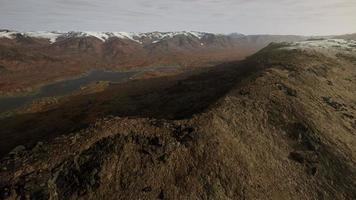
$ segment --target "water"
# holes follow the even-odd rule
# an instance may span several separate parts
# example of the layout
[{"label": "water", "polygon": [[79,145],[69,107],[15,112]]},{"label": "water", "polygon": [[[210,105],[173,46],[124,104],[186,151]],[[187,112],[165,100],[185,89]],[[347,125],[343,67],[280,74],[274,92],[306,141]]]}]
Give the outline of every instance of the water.
[{"label": "water", "polygon": [[90,83],[99,81],[120,82],[127,80],[131,77],[138,72],[118,72],[99,70],[95,70],[82,77],[74,79],[61,81],[47,85],[42,87],[39,92],[33,95],[24,96],[16,97],[6,97],[0,98],[0,113],[18,108],[23,106],[33,101],[34,100],[46,97],[50,97],[61,96],[69,94],[75,91],[80,89],[81,87]]}]

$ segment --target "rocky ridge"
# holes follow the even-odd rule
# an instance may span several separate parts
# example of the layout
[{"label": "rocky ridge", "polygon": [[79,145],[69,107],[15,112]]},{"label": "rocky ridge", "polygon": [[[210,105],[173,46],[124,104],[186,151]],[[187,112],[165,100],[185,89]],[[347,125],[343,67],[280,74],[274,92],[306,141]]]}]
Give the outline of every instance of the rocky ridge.
[{"label": "rocky ridge", "polygon": [[[214,101],[190,115],[180,115],[179,119],[169,114],[158,117],[149,114],[145,117],[107,117],[99,120],[89,128],[64,136],[59,137],[49,142],[40,142],[30,150],[20,146],[1,161],[0,197],[4,199],[23,198],[50,199],[225,199],[356,199],[356,181],[356,122],[355,87],[349,86],[355,83],[356,71],[353,51],[341,50],[335,46],[336,56],[318,50],[320,41],[303,44],[272,44],[249,58],[241,64],[231,64],[219,70],[207,72],[184,80],[179,84],[167,89],[165,95],[187,93],[184,89],[190,84],[202,87],[196,93],[205,92],[204,88],[211,87],[209,80],[213,81],[218,85],[224,83],[229,88]],[[186,104],[183,97],[174,97],[175,103]],[[162,103],[161,112],[166,109]],[[219,81],[220,77],[227,82]]]}]

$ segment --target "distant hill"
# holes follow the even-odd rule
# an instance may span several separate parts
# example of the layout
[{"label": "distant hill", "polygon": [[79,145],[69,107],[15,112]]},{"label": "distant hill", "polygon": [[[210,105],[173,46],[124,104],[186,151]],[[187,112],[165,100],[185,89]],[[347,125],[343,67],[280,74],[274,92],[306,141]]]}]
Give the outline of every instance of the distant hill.
[{"label": "distant hill", "polygon": [[337,36],[335,36],[335,38],[344,39],[351,40],[355,40],[356,42],[356,33],[352,33],[354,34],[349,34]]}]

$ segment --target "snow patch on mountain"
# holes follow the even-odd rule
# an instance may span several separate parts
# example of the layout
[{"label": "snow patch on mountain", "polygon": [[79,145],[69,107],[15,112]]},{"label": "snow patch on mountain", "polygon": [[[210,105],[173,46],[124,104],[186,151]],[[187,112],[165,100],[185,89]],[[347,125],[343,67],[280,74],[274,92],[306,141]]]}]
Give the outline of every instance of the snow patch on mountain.
[{"label": "snow patch on mountain", "polygon": [[356,55],[356,41],[351,40],[337,39],[313,39],[311,40],[289,43],[287,47],[283,47],[282,49],[293,50],[300,49],[298,50],[312,51],[316,51],[324,54],[328,56],[335,56],[339,53],[348,54],[352,54]]},{"label": "snow patch on mountain", "polygon": [[197,38],[197,39],[201,40],[202,38],[206,33],[191,31],[183,31],[179,32],[157,32],[141,33],[136,36],[142,39],[144,38],[148,38],[152,40],[153,40],[152,43],[156,43],[160,41],[168,38],[172,38],[181,35],[188,36]]},{"label": "snow patch on mountain", "polygon": [[16,38],[16,35],[21,35],[27,37],[39,38],[43,38],[47,39],[51,42],[49,43],[54,43],[59,38],[81,37],[94,37],[104,42],[109,39],[113,37],[117,37],[118,38],[131,40],[140,43],[142,43],[138,40],[134,38],[139,36],[135,33],[119,32],[92,32],[88,31],[84,32],[48,32],[44,31],[32,32],[21,32],[4,30],[0,30],[0,38],[5,38],[12,39]]},{"label": "snow patch on mountain", "polygon": [[106,33],[100,32],[81,32],[81,36],[84,37],[92,36],[93,37],[100,39],[101,41],[105,41],[111,37]]},{"label": "snow patch on mountain", "polygon": [[206,34],[204,33],[191,31],[189,32],[185,32],[189,35],[192,35],[200,40],[201,38],[202,40],[202,37]]},{"label": "snow patch on mountain", "polygon": [[104,42],[112,38],[118,38],[130,40],[138,43],[142,44],[145,39],[151,39],[152,43],[156,43],[167,38],[171,38],[182,35],[184,36],[196,38],[200,41],[207,33],[192,31],[168,32],[156,32],[142,33],[120,32],[93,32],[89,31],[83,32],[48,32],[44,31],[34,32],[21,32],[5,30],[0,30],[0,38],[4,38],[15,39],[17,35],[21,35],[27,37],[39,38],[43,38],[47,39],[52,43],[56,42],[60,38],[90,37],[94,37]]},{"label": "snow patch on mountain", "polygon": [[5,30],[1,30],[0,33],[0,38],[5,38],[12,39],[16,38],[17,35],[21,35],[26,37],[41,38],[47,39],[51,42],[49,43],[54,43],[58,37],[62,35],[64,33],[56,32],[48,32],[44,31],[32,32],[20,32]]},{"label": "snow patch on mountain", "polygon": [[13,36],[18,33],[14,31],[5,30],[1,30],[3,31],[0,31],[0,38],[5,38],[12,39],[16,36]]},{"label": "snow patch on mountain", "polygon": [[121,32],[93,32],[87,31],[85,32],[69,32],[62,35],[61,36],[62,38],[81,37],[94,37],[104,42],[111,38],[117,37],[118,38],[131,40],[136,42],[141,43],[141,42],[133,38],[138,34],[133,33]]},{"label": "snow patch on mountain", "polygon": [[141,43],[142,43],[142,42],[136,39],[134,39],[138,37],[138,34],[129,32],[113,32],[108,34],[112,34],[114,38],[115,37],[116,37],[124,39],[129,39],[136,42]]},{"label": "snow patch on mountain", "polygon": [[23,35],[28,37],[41,38],[47,39],[52,43],[56,42],[57,38],[63,34],[64,33],[54,32],[46,32],[43,31],[39,32],[32,32],[20,33]]}]

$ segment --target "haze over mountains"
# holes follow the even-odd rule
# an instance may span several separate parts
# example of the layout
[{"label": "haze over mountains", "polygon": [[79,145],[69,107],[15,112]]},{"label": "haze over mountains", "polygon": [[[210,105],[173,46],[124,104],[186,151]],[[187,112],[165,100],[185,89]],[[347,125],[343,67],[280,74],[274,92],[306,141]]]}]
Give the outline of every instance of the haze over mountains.
[{"label": "haze over mountains", "polygon": [[[64,33],[56,32],[21,32],[6,30],[0,30],[0,67],[1,71],[0,88],[1,94],[7,95],[21,92],[32,91],[42,84],[61,79],[80,75],[91,69],[100,68],[121,70],[134,67],[168,65],[179,65],[187,67],[191,67],[234,60],[239,60],[251,55],[272,42],[292,42],[305,40],[312,37],[288,35],[246,35],[234,33],[230,34],[218,34],[188,31],[174,32],[131,33],[121,32],[68,32]],[[355,35],[338,36],[338,37],[352,39]],[[327,36],[328,38],[337,36]]]}]

